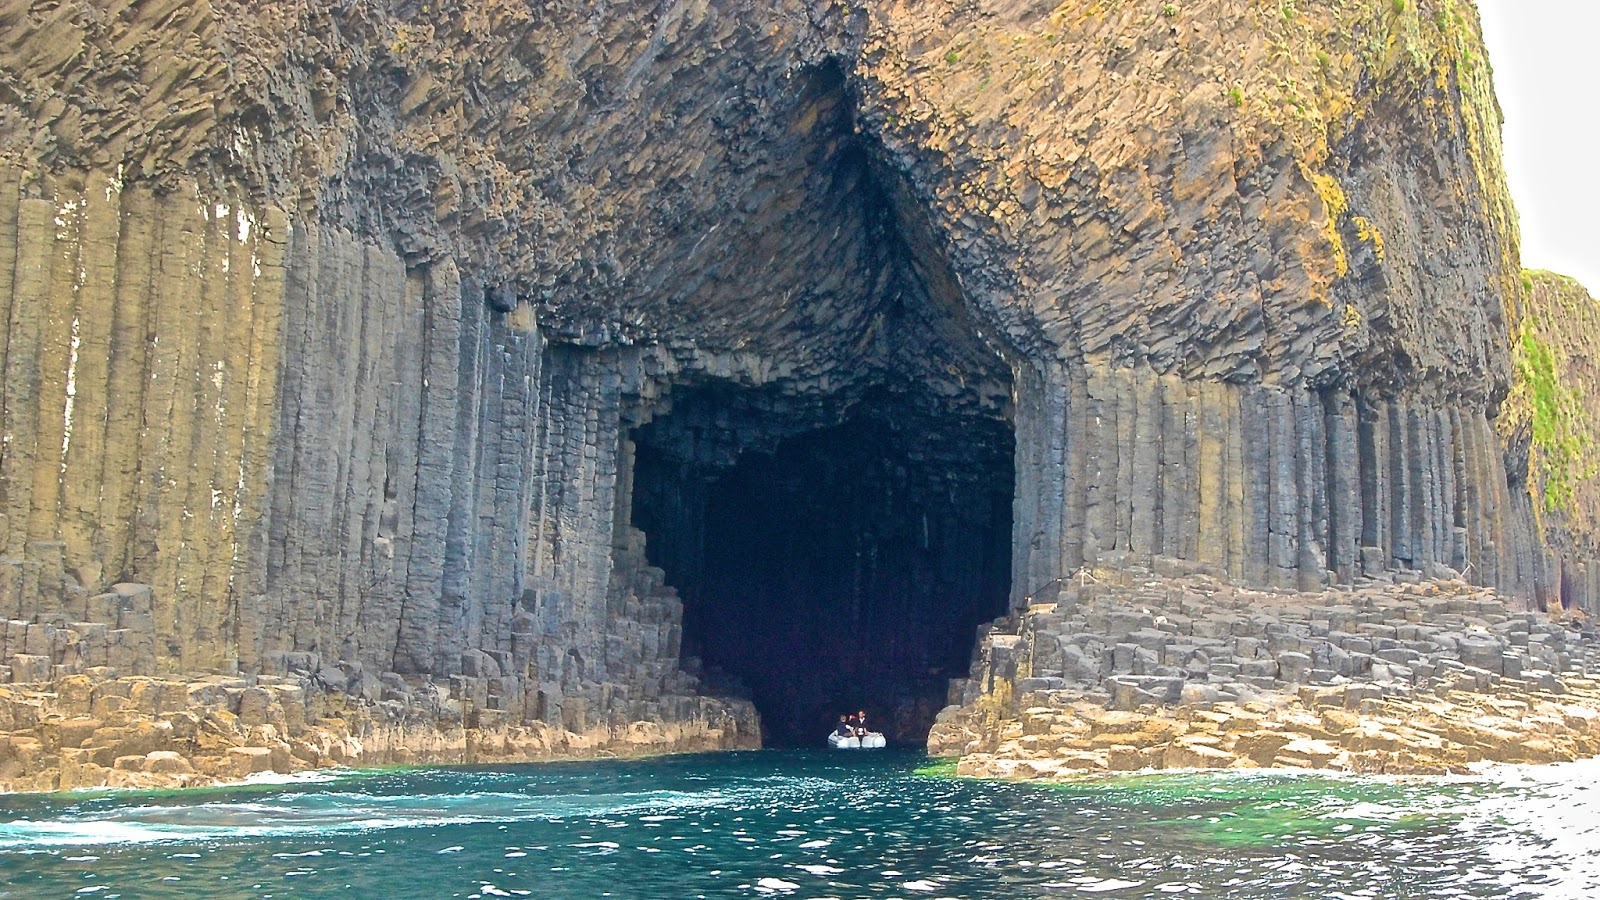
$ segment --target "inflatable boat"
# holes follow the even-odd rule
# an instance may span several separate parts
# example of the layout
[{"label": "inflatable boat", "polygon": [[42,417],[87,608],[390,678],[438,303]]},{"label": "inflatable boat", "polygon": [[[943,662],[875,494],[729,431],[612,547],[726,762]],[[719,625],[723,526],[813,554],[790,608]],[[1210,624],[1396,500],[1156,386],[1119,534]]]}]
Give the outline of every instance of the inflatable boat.
[{"label": "inflatable boat", "polygon": [[828,740],[829,746],[834,749],[883,749],[886,745],[886,740],[883,734],[875,732],[869,732],[861,737],[851,736],[847,738],[836,733],[830,733]]}]

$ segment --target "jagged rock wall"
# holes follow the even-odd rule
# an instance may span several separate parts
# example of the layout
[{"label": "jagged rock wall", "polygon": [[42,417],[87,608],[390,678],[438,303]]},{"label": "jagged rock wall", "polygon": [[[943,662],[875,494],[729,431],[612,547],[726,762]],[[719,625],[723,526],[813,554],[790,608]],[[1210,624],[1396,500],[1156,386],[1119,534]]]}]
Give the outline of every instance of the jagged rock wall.
[{"label": "jagged rock wall", "polygon": [[234,657],[237,592],[252,541],[260,541],[277,390],[287,224],[281,214],[259,214],[235,195],[201,194],[191,182],[165,194],[118,180],[115,172],[75,173],[23,192],[18,168],[0,167],[0,296],[4,302],[5,438],[0,473],[5,562],[0,607],[12,619],[90,621],[117,629],[116,619],[88,618],[84,599],[119,581],[159,584],[153,611],[157,656],[178,667],[213,668]]},{"label": "jagged rock wall", "polygon": [[0,615],[13,623],[0,660],[21,681],[107,665],[132,674],[232,669],[285,671],[287,658],[310,653],[386,671],[449,675],[480,668],[473,654],[492,653],[494,673],[533,673],[530,706],[553,724],[590,728],[586,707],[643,721],[660,715],[628,704],[693,693],[694,681],[676,670],[677,611],[649,586],[611,585],[624,366],[602,352],[548,347],[528,316],[496,314],[483,300],[483,288],[451,263],[409,267],[395,254],[347,232],[204,194],[192,183],[167,196],[102,175],[60,180],[49,199],[19,196],[19,171],[0,170],[0,256],[7,287],[5,450],[0,466],[5,546],[0,568]]},{"label": "jagged rock wall", "polygon": [[1569,606],[1581,606],[1591,615],[1600,615],[1600,535],[1595,528],[1600,511],[1600,464],[1596,463],[1600,440],[1600,413],[1595,398],[1600,389],[1600,371],[1596,367],[1596,335],[1600,335],[1600,305],[1581,284],[1569,278],[1545,271],[1528,271],[1522,275],[1514,335],[1514,383],[1497,425],[1506,445],[1508,471],[1517,498],[1537,521],[1539,533],[1547,548],[1545,554],[1550,598]]},{"label": "jagged rock wall", "polygon": [[1178,376],[1092,365],[1057,367],[1024,383],[1017,413],[1019,490],[1013,571],[1015,599],[1053,596],[1056,583],[1083,566],[1115,562],[1199,566],[1242,583],[1304,589],[1402,570],[1445,578],[1458,574],[1529,597],[1545,575],[1528,510],[1508,488],[1500,443],[1482,410],[1459,406],[1437,407],[1411,400],[1362,401],[1350,393],[1184,380]]},{"label": "jagged rock wall", "polygon": [[1318,386],[1339,383],[1375,393],[1467,398],[1476,405],[1505,392],[1509,374],[1504,307],[1517,275],[1513,217],[1499,164],[1499,122],[1472,7],[1464,3],[1265,4],[1204,0],[1173,4],[893,3],[870,7],[859,62],[862,126],[875,131],[945,230],[970,300],[1020,347],[1041,355],[1150,368],[1194,379]]},{"label": "jagged rock wall", "polygon": [[309,651],[387,671],[525,679],[529,715],[580,731],[609,718],[659,720],[663,695],[692,695],[696,682],[676,668],[681,610],[618,531],[617,487],[624,395],[639,392],[639,374],[613,352],[547,345],[528,315],[496,313],[484,299],[484,288],[449,262],[412,269],[346,233],[307,226],[291,245],[284,319],[292,340],[285,355],[277,450],[269,478],[273,503],[262,551],[240,600],[241,664],[281,669],[283,655]]},{"label": "jagged rock wall", "polygon": [[[251,635],[241,643],[259,652],[308,649],[411,671],[432,671],[440,660],[481,644],[485,617],[510,618],[505,608],[518,597],[525,540],[519,535],[532,485],[527,473],[538,412],[537,382],[542,344],[537,334],[490,323],[478,289],[450,263],[409,271],[398,258],[340,231],[305,225],[291,242],[284,328],[297,338],[286,345],[271,483],[273,500],[262,559],[247,590]],[[472,527],[479,516],[503,521],[504,532]],[[499,597],[498,606],[465,602],[465,597]],[[499,564],[478,565],[484,556]]]},{"label": "jagged rock wall", "polygon": [[205,3],[0,4],[0,297],[5,303],[0,610],[21,622],[126,626],[90,615],[116,582],[152,586],[149,666],[174,670],[283,667],[290,652],[438,676],[490,669],[528,682],[533,714],[570,723],[593,715],[649,715],[655,697],[696,688],[676,667],[678,607],[629,520],[630,429],[662,413],[675,385],[710,382],[782,392],[813,418],[887,384],[917,384],[963,415],[1014,416],[1017,431],[1016,600],[1094,560],[1180,559],[1253,582],[1302,585],[1445,566],[1524,598],[1549,592],[1531,507],[1518,504],[1490,426],[1512,375],[1506,304],[1515,291],[1515,232],[1499,168],[1496,112],[1470,6],[1451,3],[1317,5],[964,2],[750,5],[712,0],[651,6],[503,2]]}]

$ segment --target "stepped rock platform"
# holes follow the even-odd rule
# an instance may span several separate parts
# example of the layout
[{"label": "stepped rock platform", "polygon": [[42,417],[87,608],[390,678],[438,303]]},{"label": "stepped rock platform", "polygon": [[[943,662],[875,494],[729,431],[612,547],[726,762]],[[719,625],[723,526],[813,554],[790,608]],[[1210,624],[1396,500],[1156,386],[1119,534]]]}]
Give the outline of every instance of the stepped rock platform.
[{"label": "stepped rock platform", "polygon": [[510,679],[458,675],[445,685],[388,673],[376,678],[349,664],[311,671],[309,656],[283,675],[166,677],[120,675],[112,668],[96,667],[52,681],[0,685],[0,791],[51,791],[96,788],[170,788],[237,782],[261,773],[287,774],[325,767],[430,764],[481,764],[644,755],[759,746],[760,737],[755,712],[748,702],[679,697],[657,721],[601,719],[579,731],[531,720],[497,694]]},{"label": "stepped rock platform", "polygon": [[1600,648],[1581,617],[1519,611],[1494,592],[1457,581],[1371,582],[1355,588],[1314,592],[1242,590],[1209,575],[1166,577],[1098,569],[1069,584],[1054,603],[1036,604],[989,632],[970,678],[953,686],[953,705],[942,712],[928,743],[931,754],[960,757],[961,774],[1010,778],[1055,778],[1085,773],[1160,768],[1282,767],[1401,774],[1460,772],[1476,762],[1543,763],[1600,754]]}]

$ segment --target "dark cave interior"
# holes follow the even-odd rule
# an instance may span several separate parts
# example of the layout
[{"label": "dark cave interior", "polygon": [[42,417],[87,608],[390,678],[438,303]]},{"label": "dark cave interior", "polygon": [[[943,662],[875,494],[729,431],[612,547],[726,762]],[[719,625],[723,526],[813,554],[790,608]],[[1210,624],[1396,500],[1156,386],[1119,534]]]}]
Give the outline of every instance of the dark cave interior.
[{"label": "dark cave interior", "polygon": [[947,247],[892,155],[857,129],[848,85],[838,67],[824,64],[801,78],[794,119],[781,132],[799,148],[781,157],[792,169],[746,197],[737,216],[700,251],[707,264],[667,283],[693,286],[671,301],[666,344],[761,357],[772,376],[740,379],[703,362],[680,369],[632,420],[629,523],[644,532],[647,561],[662,570],[684,603],[684,667],[704,669],[706,691],[748,691],[761,714],[765,744],[817,746],[842,712],[863,709],[894,744],[920,745],[948,696],[949,679],[967,675],[979,625],[1004,614],[1011,590],[1013,476],[1012,369],[994,322],[985,322],[950,263]]},{"label": "dark cave interior", "polygon": [[[1004,420],[960,415],[935,421],[885,399],[865,399],[837,423],[789,434],[774,406],[725,388],[689,392],[669,414],[635,432],[634,523],[647,533],[650,562],[664,570],[684,601],[684,657],[701,659],[707,672],[748,691],[760,711],[767,746],[816,746],[840,713],[865,708],[874,724],[896,744],[921,744],[946,698],[949,679],[966,675],[978,625],[1004,614],[1010,585],[1013,434]],[[730,446],[753,444],[734,454]]]}]

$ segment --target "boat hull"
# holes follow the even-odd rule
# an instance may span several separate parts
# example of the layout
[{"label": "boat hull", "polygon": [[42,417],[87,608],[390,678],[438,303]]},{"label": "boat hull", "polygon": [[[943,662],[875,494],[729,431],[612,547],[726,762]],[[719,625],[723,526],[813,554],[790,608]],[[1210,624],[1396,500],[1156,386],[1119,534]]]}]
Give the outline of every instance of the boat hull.
[{"label": "boat hull", "polygon": [[830,734],[828,738],[829,746],[834,749],[849,750],[860,750],[883,749],[886,745],[886,739],[881,733],[869,732],[864,736],[859,737],[855,736],[844,737],[837,734]]}]

